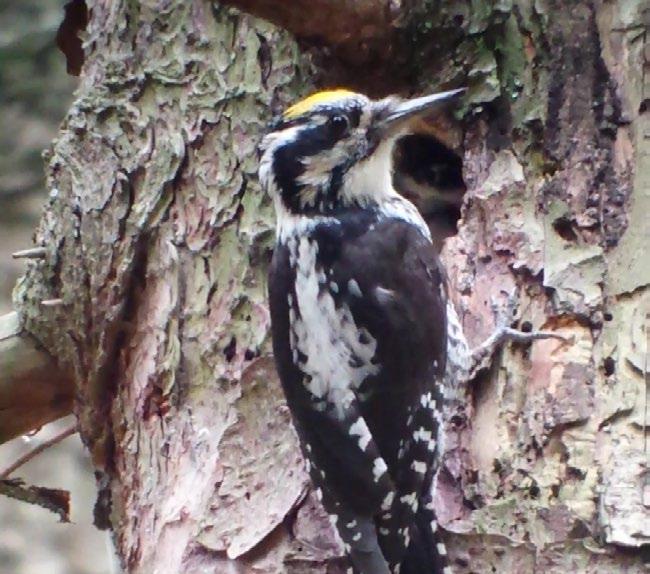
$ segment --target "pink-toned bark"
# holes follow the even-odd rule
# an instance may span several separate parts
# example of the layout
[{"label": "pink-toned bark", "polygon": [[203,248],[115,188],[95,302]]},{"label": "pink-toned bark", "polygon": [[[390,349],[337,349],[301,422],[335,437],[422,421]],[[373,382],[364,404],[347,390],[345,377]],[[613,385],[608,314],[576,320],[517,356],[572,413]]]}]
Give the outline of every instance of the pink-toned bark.
[{"label": "pink-toned bark", "polygon": [[[98,472],[97,522],[114,529],[118,554],[129,572],[335,572],[340,549],[307,480],[270,355],[265,277],[273,239],[273,210],[256,181],[256,144],[272,112],[313,88],[315,71],[292,38],[272,25],[206,1],[153,1],[136,3],[99,1],[90,6],[81,82],[75,102],[47,159],[49,199],[36,237],[49,256],[33,264],[17,289],[16,301],[28,328],[75,378],[80,429]],[[451,82],[470,85],[464,109],[439,124],[463,157],[467,190],[458,235],[447,240],[443,252],[453,296],[469,342],[476,346],[491,333],[508,298],[517,300],[513,325],[526,323],[572,337],[570,344],[554,340],[508,345],[477,378],[452,381],[459,388],[455,416],[451,418],[436,498],[457,572],[641,572],[639,545],[648,541],[647,507],[643,507],[643,332],[650,279],[639,255],[646,232],[648,154],[641,147],[647,123],[639,70],[639,2],[626,7],[580,2],[567,6],[522,2],[475,11],[458,3],[442,3],[439,12],[415,2],[417,22],[402,12],[399,44],[404,50],[405,33],[418,49],[400,56],[410,67],[399,79],[402,91],[426,91]],[[368,16],[357,3],[375,38],[385,13]],[[288,25],[297,15],[279,8],[277,22]],[[388,72],[381,87],[384,94],[396,91]],[[367,82],[377,91],[376,61]],[[62,305],[42,307],[42,300],[62,299]],[[355,85],[364,85],[363,74],[355,67]]]}]

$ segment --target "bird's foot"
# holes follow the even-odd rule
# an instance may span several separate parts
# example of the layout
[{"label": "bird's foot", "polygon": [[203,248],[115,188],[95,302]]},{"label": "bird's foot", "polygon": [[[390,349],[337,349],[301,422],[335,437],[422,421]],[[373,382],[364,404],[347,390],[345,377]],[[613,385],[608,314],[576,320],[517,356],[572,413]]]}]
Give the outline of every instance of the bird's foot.
[{"label": "bird's foot", "polygon": [[556,339],[565,343],[569,343],[571,339],[552,331],[533,330],[525,331],[509,327],[518,301],[514,293],[509,295],[505,308],[498,308],[496,303],[493,299],[492,306],[498,316],[496,329],[483,343],[470,351],[469,366],[469,380],[473,379],[479,371],[487,369],[495,352],[506,342],[529,343],[537,340]]}]

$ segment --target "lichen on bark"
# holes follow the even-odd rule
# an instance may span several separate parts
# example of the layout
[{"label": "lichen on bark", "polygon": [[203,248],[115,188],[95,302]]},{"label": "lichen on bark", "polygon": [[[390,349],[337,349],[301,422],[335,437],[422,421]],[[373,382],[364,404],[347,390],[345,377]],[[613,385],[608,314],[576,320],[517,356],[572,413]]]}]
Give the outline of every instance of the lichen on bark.
[{"label": "lichen on bark", "polygon": [[[605,572],[616,564],[619,572],[638,572],[643,568],[640,555],[617,556],[615,546],[600,547],[600,541],[636,548],[648,543],[648,514],[640,494],[644,488],[643,368],[630,368],[627,356],[646,346],[643,324],[647,321],[649,272],[639,268],[640,234],[648,236],[648,226],[634,214],[647,196],[637,181],[645,160],[640,134],[646,121],[639,111],[642,99],[633,87],[638,81],[639,45],[629,23],[641,20],[641,6],[576,3],[570,7],[551,2],[515,2],[492,10],[472,13],[483,22],[467,24],[480,36],[467,38],[474,71],[487,79],[469,97],[483,108],[465,132],[465,174],[469,189],[458,236],[448,241],[445,254],[470,342],[484,339],[495,319],[489,304],[514,290],[520,294],[516,323],[554,330],[574,338],[570,347],[551,340],[534,342],[530,349],[508,347],[490,373],[474,383],[469,423],[449,456],[439,500],[457,501],[447,509],[447,528],[466,534],[455,540],[460,571],[500,571]],[[481,569],[472,558],[485,540],[465,536],[470,532],[498,537],[505,546],[519,548],[516,552],[503,551],[487,559]],[[624,282],[630,290],[615,287]]]},{"label": "lichen on bark", "polygon": [[[308,483],[269,355],[265,275],[273,240],[273,210],[257,184],[256,144],[271,114],[315,86],[342,77],[339,69],[318,69],[288,34],[267,23],[203,0],[93,3],[84,44],[86,57],[75,101],[47,158],[49,199],[36,237],[49,256],[32,264],[16,290],[16,302],[30,332],[75,376],[81,433],[93,457],[102,490],[97,517],[114,528],[117,550],[129,572],[199,572],[239,567],[248,572],[333,572],[339,548]],[[647,510],[638,494],[643,486],[643,358],[650,278],[641,256],[647,229],[648,154],[642,146],[648,119],[639,109],[648,92],[639,73],[642,51],[636,26],[642,21],[640,2],[564,4],[548,0],[433,2],[409,2],[390,48],[405,51],[386,56],[386,70],[404,64],[399,74],[382,76],[380,59],[366,71],[351,65],[347,75],[373,93],[425,91],[465,83],[470,87],[463,108],[445,125],[463,157],[467,191],[458,233],[442,250],[453,296],[470,343],[480,343],[495,326],[495,310],[514,294],[519,302],[513,324],[553,330],[573,338],[571,344],[552,340],[507,346],[490,369],[468,383],[461,412],[449,422],[447,452],[435,495],[457,572],[641,572],[639,552],[620,553],[617,546],[637,547],[648,542]],[[61,298],[63,305],[44,308],[40,300]]]},{"label": "lichen on bark", "polygon": [[[190,571],[203,554],[217,553],[234,560],[259,545],[305,495],[306,479],[271,362],[259,356],[268,353],[268,315],[265,302],[265,270],[272,244],[273,214],[256,181],[256,144],[273,110],[305,90],[307,61],[302,63],[293,39],[269,25],[220,7],[198,2],[93,4],[85,41],[86,61],[75,101],[48,156],[49,202],[36,239],[48,248],[47,260],[33,264],[15,293],[28,327],[59,360],[76,373],[81,431],[97,468],[104,474],[101,517],[110,518],[120,556],[130,571],[150,571],[150,564],[165,565],[166,571]],[[272,440],[242,446],[242,437],[265,434]],[[63,298],[61,307],[43,309],[40,299]],[[224,519],[235,506],[240,514],[240,525]],[[288,472],[281,490],[274,481]],[[248,462],[239,455],[246,447]]]}]

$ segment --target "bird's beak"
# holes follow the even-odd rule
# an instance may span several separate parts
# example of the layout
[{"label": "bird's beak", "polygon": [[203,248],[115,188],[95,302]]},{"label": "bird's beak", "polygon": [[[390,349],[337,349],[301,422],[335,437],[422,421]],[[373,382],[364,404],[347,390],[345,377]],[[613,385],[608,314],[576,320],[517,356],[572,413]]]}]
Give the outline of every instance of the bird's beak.
[{"label": "bird's beak", "polygon": [[384,137],[388,134],[399,132],[413,118],[426,115],[432,112],[436,109],[456,99],[466,92],[466,88],[452,90],[407,100],[397,100],[391,99],[382,101],[383,107],[377,127]]}]

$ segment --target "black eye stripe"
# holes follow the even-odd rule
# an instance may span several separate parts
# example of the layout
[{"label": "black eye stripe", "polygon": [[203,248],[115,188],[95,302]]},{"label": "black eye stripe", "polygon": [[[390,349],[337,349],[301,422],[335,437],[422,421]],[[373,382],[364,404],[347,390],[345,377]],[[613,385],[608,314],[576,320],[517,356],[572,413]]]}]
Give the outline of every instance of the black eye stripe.
[{"label": "black eye stripe", "polygon": [[332,148],[339,139],[331,139],[326,123],[314,126],[303,128],[295,139],[284,144],[276,149],[273,155],[273,170],[276,182],[282,193],[285,203],[291,205],[299,200],[298,191],[302,187],[297,180],[306,171],[302,160],[307,157],[314,156]]},{"label": "black eye stripe", "polygon": [[[346,106],[322,106],[302,116],[289,119],[277,118],[272,130],[279,132],[292,128],[297,130],[295,136],[282,140],[273,152],[272,170],[284,204],[293,212],[300,212],[306,209],[301,203],[300,192],[304,185],[298,182],[307,169],[305,158],[326,154],[350,135],[351,130],[359,126],[362,113],[361,106],[352,103]],[[330,181],[321,191],[323,202],[335,203],[336,195],[342,184],[344,174],[349,166],[348,160],[344,159],[342,164],[335,167],[332,171]]]}]

